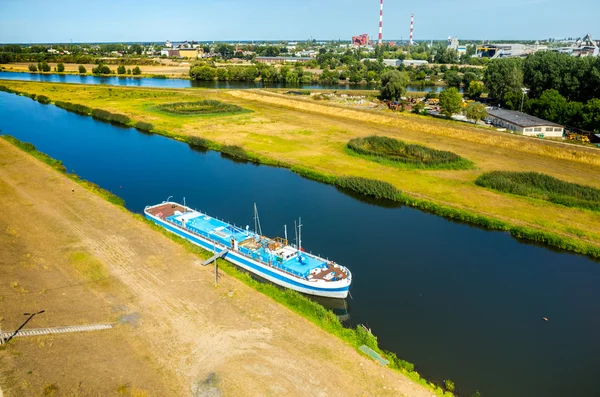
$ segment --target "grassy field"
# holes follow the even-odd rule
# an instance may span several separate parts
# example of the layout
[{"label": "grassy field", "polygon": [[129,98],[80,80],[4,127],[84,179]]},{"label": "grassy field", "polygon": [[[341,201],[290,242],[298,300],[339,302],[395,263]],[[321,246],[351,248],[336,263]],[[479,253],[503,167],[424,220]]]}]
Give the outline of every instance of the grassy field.
[{"label": "grassy field", "polygon": [[[155,132],[175,137],[191,137],[212,142],[222,146],[238,146],[255,158],[304,170],[303,176],[310,173],[375,179],[389,183],[423,208],[425,202],[520,226],[551,233],[600,247],[600,213],[561,206],[548,202],[496,192],[476,185],[475,180],[484,173],[497,170],[541,172],[569,182],[600,188],[600,151],[592,148],[578,147],[508,134],[455,122],[434,119],[411,114],[358,110],[302,98],[255,90],[239,91],[187,89],[180,90],[90,86],[6,81],[3,85],[19,91],[46,96],[53,101],[66,101],[125,115],[134,122],[141,121],[153,124]],[[405,170],[349,155],[344,148],[350,139],[374,135],[385,136],[443,151],[450,151],[473,162],[476,168],[468,170]],[[156,109],[159,104],[200,100],[215,100],[239,106],[253,112],[207,118],[166,114]]]}]

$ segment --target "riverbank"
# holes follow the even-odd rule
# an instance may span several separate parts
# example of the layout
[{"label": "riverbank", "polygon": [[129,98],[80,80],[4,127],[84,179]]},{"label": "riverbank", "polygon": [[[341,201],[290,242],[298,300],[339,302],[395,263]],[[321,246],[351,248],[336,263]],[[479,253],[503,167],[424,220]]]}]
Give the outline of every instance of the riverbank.
[{"label": "riverbank", "polygon": [[[173,79],[189,79],[189,63],[184,63],[180,65],[171,64],[163,65],[123,65],[128,69],[132,70],[137,66],[143,72],[138,76],[127,75],[119,75],[115,74],[114,76],[118,76],[142,78],[151,78],[158,75]],[[7,72],[21,72],[46,75],[54,74],[59,75],[83,75],[79,73],[79,64],[67,63],[63,63],[65,70],[63,73],[53,72],[33,72],[29,71],[29,64],[38,64],[35,62],[17,62],[19,63],[0,64],[0,70]],[[84,75],[93,76],[92,69],[99,65],[96,64],[83,64],[87,71]],[[108,67],[116,72],[118,65],[109,64]],[[58,63],[48,63],[52,70],[57,67]]]},{"label": "riverbank", "polygon": [[[1,236],[5,247],[0,258],[4,274],[11,275],[12,285],[2,283],[0,293],[7,303],[2,326],[6,329],[17,326],[23,312],[42,299],[47,310],[43,317],[36,318],[36,326],[63,325],[70,322],[117,321],[123,324],[116,333],[63,336],[24,338],[0,349],[0,358],[4,373],[3,390],[17,394],[36,394],[49,386],[66,394],[91,390],[104,390],[107,395],[125,387],[139,389],[144,377],[135,378],[131,367],[113,379],[91,369],[98,365],[110,366],[110,354],[130,335],[136,339],[135,352],[122,349],[122,361],[146,374],[161,374],[146,389],[148,395],[185,395],[214,388],[223,395],[264,395],[268,394],[303,395],[385,395],[430,396],[432,392],[415,383],[400,373],[386,369],[359,353],[352,347],[226,274],[221,274],[218,287],[214,288],[214,269],[199,266],[198,256],[191,253],[137,216],[106,201],[0,138],[0,183],[6,203],[3,209]],[[100,276],[79,272],[76,262],[83,258],[95,264]],[[48,361],[62,361],[61,372],[49,371]],[[101,337],[104,355],[83,347],[97,344]],[[95,300],[80,302],[86,295],[94,296]],[[13,258],[23,258],[16,264]]]},{"label": "riverbank", "polygon": [[[327,181],[333,177],[348,175],[383,180],[402,190],[404,194],[403,202],[450,218],[510,232],[515,236],[594,256],[600,245],[600,216],[590,211],[568,208],[538,200],[496,193],[476,186],[474,182],[481,173],[493,170],[530,170],[549,174],[564,180],[600,187],[600,173],[592,171],[600,168],[600,156],[592,149],[570,147],[566,149],[560,144],[525,138],[465,125],[406,114],[355,110],[259,91],[214,91],[143,89],[14,82],[5,81],[5,85],[19,91],[46,95],[52,100],[72,101],[89,106],[127,115],[134,121],[144,120],[153,124],[155,132],[182,140],[195,138],[209,140],[217,150],[225,146],[241,146],[257,161],[290,167],[303,175]],[[474,162],[478,169],[463,171],[400,170],[345,154],[344,147],[351,138],[371,135],[386,135],[441,150],[452,151]],[[156,109],[157,104],[198,99],[215,99],[249,109],[252,113],[222,117],[184,117],[164,114]]]}]

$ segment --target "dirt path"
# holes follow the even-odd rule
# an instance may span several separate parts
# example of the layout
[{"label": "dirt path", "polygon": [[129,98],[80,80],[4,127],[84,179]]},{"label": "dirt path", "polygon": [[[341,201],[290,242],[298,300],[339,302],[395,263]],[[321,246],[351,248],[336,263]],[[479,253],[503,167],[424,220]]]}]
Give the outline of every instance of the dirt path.
[{"label": "dirt path", "polygon": [[[115,330],[47,337],[25,338],[0,349],[0,362],[5,380],[0,383],[7,396],[29,394],[52,386],[67,394],[108,395],[127,385],[130,393],[138,389],[148,390],[145,395],[216,395],[381,396],[429,396],[433,394],[400,374],[384,368],[302,318],[234,279],[223,274],[218,288],[214,288],[212,268],[199,267],[198,258],[122,210],[106,202],[33,158],[0,140],[0,192],[5,203],[0,208],[0,244],[9,250],[0,250],[0,270],[5,276],[0,283],[2,327],[6,329],[18,326],[25,311],[46,307],[47,312],[35,319],[35,327],[115,321],[122,325]],[[60,371],[53,371],[58,362],[62,365]]]}]

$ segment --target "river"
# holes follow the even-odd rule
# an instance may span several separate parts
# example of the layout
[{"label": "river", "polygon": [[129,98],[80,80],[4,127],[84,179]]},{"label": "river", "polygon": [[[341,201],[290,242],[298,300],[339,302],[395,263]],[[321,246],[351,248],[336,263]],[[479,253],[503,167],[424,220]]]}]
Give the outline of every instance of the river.
[{"label": "river", "polygon": [[40,150],[62,161],[68,169],[124,198],[128,209],[140,213],[146,205],[163,201],[171,196],[201,210],[240,225],[253,224],[253,203],[257,202],[264,233],[271,236],[282,235],[284,222],[290,229],[294,219],[301,215],[303,223],[303,244],[308,250],[333,259],[349,268],[353,274],[348,325],[367,324],[379,338],[381,346],[416,364],[418,371],[430,380],[452,379],[465,397],[479,389],[483,397],[568,396],[593,396],[600,390],[600,263],[585,257],[520,242],[506,233],[490,231],[455,222],[408,207],[379,205],[363,201],[341,192],[334,187],[305,179],[285,169],[232,161],[215,152],[194,150],[184,143],[107,124],[20,96],[0,92],[0,128],[2,132],[32,143]]},{"label": "river", "polygon": [[[0,72],[0,80],[18,80],[61,83],[125,86],[142,87],[169,88],[195,88],[228,89],[273,88],[307,89],[312,90],[324,89],[331,90],[370,90],[377,89],[377,84],[371,84],[361,85],[349,84],[327,85],[315,84],[288,86],[282,83],[259,83],[228,81],[226,82],[212,81],[200,81],[181,79],[141,78],[133,77],[76,75],[70,74],[44,74],[21,72]],[[412,92],[428,92],[434,90],[438,92],[445,88],[440,86],[429,86],[423,87],[411,85],[407,87],[407,91]]]}]

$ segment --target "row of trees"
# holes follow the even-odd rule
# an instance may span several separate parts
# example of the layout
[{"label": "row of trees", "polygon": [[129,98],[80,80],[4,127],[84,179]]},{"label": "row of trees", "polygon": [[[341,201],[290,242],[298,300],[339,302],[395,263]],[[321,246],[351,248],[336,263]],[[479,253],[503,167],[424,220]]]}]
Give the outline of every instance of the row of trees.
[{"label": "row of trees", "polygon": [[[514,58],[506,58],[493,61],[485,71],[483,79],[492,102],[508,109],[520,109],[542,118],[569,126],[595,131],[600,131],[600,126],[596,114],[597,100],[600,96],[600,57],[585,57],[581,58],[554,52],[538,52],[524,59]],[[525,87],[529,90],[525,96],[523,91]]]},{"label": "row of trees", "polygon": [[[117,74],[121,75],[125,74],[134,75],[141,75],[141,69],[137,66],[132,69],[127,68],[127,70],[124,65],[120,65],[117,69]],[[92,73],[98,75],[107,75],[114,74],[114,71],[110,69],[107,65],[101,64],[92,69]],[[80,64],[80,74],[81,72],[81,68],[86,69]]]}]

